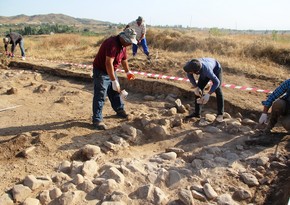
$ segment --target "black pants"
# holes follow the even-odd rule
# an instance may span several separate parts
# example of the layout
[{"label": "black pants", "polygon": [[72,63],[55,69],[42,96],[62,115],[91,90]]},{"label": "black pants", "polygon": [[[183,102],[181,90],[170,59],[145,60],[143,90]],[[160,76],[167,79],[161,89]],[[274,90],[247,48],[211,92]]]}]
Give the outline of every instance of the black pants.
[{"label": "black pants", "polygon": [[[215,91],[217,103],[217,114],[219,115],[223,115],[224,111],[224,100],[222,91],[221,87],[222,81],[222,68],[219,69],[221,70],[217,73],[215,73],[220,81],[220,85],[219,86]],[[210,79],[208,78],[204,78],[206,79],[199,79],[197,85],[202,91],[208,83]],[[195,97],[195,113],[201,115],[202,105],[197,103],[197,97]]]}]

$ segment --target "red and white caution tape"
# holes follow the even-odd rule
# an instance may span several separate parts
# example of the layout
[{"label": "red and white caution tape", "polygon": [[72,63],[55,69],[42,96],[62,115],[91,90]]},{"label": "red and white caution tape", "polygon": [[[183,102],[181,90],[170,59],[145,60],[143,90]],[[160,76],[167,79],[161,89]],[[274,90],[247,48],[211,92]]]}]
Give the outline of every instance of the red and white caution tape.
[{"label": "red and white caution tape", "polygon": [[[146,72],[131,71],[135,74],[143,75],[149,77],[153,78],[166,79],[178,81],[188,81],[189,83],[189,79],[187,78],[183,78],[179,77],[169,76],[159,74],[145,73]],[[257,88],[253,88],[245,86],[239,86],[231,84],[227,84],[223,83],[222,86],[223,87],[229,88],[238,89],[246,91],[251,91],[267,93],[270,93],[273,92],[269,90],[265,90]],[[124,70],[117,69],[118,72],[124,72]]]},{"label": "red and white caution tape", "polygon": [[[142,75],[151,78],[165,79],[179,81],[189,81],[189,79],[188,78],[184,78],[172,76],[167,76],[165,75],[148,73],[136,71],[131,71],[135,74]],[[227,84],[223,83],[222,86],[223,87],[229,88],[242,90],[247,91],[251,91],[265,93],[272,93],[272,91],[263,89],[255,88],[244,86],[240,86],[232,84]],[[81,68],[88,68],[92,69],[94,67],[91,65],[82,64],[66,62],[61,62],[44,59],[38,59],[36,60],[50,61],[48,62],[61,63],[63,64],[75,66]],[[124,70],[118,69],[117,68],[117,72],[124,72]],[[35,57],[34,59],[36,59]]]}]

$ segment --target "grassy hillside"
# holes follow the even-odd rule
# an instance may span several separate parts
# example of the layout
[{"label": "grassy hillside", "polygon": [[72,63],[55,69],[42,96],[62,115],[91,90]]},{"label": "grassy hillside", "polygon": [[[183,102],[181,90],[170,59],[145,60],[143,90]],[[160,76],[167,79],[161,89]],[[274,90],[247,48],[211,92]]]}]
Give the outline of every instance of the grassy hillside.
[{"label": "grassy hillside", "polygon": [[[109,22],[102,21],[90,19],[80,18],[76,18],[69,16],[61,14],[47,14],[45,15],[36,15],[30,16],[24,15],[20,15],[8,17],[0,16],[0,35],[4,35],[11,31],[15,31],[24,35],[50,34],[51,32],[56,33],[85,33],[88,35],[97,35],[106,33],[111,32],[115,30],[116,25]],[[56,27],[61,28],[56,30],[52,28]]]}]

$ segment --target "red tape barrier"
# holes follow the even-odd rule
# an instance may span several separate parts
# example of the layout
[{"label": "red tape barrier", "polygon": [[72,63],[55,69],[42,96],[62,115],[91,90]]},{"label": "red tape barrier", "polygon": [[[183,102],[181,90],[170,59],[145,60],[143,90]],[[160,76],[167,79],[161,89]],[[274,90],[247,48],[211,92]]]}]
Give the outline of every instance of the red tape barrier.
[{"label": "red tape barrier", "polygon": [[[171,76],[167,76],[165,75],[148,73],[136,71],[131,71],[135,74],[141,75],[152,78],[165,79],[179,81],[189,81],[189,79],[188,78],[184,78]],[[222,87],[236,89],[247,91],[251,91],[265,93],[272,93],[272,91],[263,89],[255,88],[244,86],[238,86],[238,85],[222,83]],[[81,68],[93,68],[93,66],[91,65],[80,64],[67,62],[61,62],[44,59],[38,59],[34,58],[32,59],[47,61],[49,62],[60,63],[75,66]],[[117,68],[117,72],[124,72],[124,70],[118,69]]]}]

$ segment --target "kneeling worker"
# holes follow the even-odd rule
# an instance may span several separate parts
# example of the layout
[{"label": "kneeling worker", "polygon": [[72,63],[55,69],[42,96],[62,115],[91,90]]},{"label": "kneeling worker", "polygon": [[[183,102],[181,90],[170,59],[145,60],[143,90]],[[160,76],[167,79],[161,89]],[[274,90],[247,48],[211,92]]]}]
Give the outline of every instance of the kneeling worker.
[{"label": "kneeling worker", "polygon": [[261,124],[266,124],[268,119],[268,112],[271,107],[272,107],[272,109],[269,122],[265,130],[263,131],[268,132],[272,131],[271,130],[275,125],[278,121],[279,117],[283,116],[282,123],[283,127],[289,132],[290,132],[290,79],[288,79],[283,82],[280,86],[275,89],[273,93],[269,95],[266,101],[262,101],[263,108],[263,112],[260,117],[259,122]]}]

